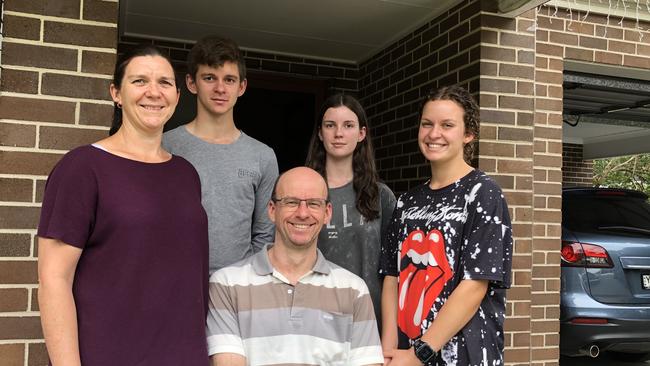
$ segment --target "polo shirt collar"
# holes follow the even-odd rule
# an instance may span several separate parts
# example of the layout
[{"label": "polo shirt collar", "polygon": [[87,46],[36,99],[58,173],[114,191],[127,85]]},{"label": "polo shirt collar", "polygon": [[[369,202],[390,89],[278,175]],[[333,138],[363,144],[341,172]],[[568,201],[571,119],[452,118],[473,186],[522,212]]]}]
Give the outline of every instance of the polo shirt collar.
[{"label": "polo shirt collar", "polygon": [[[264,248],[254,255],[252,261],[252,265],[254,270],[256,274],[261,275],[271,275],[274,269],[270,262],[268,255],[268,250],[274,245],[271,243],[264,245]],[[312,267],[312,272],[329,275],[331,271],[331,267],[329,263],[325,258],[321,252],[321,251],[317,249],[317,259],[315,264],[313,268]]]}]

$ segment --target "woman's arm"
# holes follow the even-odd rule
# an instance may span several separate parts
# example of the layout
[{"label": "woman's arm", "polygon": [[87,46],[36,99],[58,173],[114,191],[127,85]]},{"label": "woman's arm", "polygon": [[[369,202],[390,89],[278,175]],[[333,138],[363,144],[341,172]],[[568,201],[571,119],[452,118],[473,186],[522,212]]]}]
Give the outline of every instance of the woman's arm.
[{"label": "woman's arm", "polygon": [[[456,289],[451,294],[440,310],[435,320],[423,335],[422,340],[429,344],[434,350],[438,351],[455,335],[467,324],[478,310],[481,303],[487,291],[488,285],[488,280],[468,280],[462,280]],[[421,365],[412,348],[406,350],[397,350],[392,353],[392,359],[391,366],[406,365],[410,365],[417,366]]]},{"label": "woman's arm", "polygon": [[[397,276],[384,276],[381,298],[382,327],[381,342],[384,353],[397,348],[398,339],[397,334],[397,309],[398,291]],[[385,362],[388,361],[385,355]]]},{"label": "woman's arm", "polygon": [[38,261],[39,287],[38,295],[42,326],[48,352],[52,364],[58,366],[81,365],[79,349],[76,308],[72,292],[72,288],[76,267],[81,254],[82,250],[58,240],[39,237],[38,242],[38,249],[39,257]]}]

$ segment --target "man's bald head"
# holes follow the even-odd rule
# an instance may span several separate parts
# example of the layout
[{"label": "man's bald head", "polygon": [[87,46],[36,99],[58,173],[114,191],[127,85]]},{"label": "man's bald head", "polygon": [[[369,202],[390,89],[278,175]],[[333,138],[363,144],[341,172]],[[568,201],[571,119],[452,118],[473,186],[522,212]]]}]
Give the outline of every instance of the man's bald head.
[{"label": "man's bald head", "polygon": [[[296,193],[288,193],[283,190],[290,189],[289,186],[295,185],[295,182],[301,182],[304,187],[319,193],[318,195],[308,198],[328,198],[328,192],[327,185],[323,177],[319,173],[312,169],[307,167],[298,167],[289,170],[280,175],[276,181],[273,189],[272,198],[280,198],[288,196],[296,196]],[[284,183],[289,182],[290,184]]]}]

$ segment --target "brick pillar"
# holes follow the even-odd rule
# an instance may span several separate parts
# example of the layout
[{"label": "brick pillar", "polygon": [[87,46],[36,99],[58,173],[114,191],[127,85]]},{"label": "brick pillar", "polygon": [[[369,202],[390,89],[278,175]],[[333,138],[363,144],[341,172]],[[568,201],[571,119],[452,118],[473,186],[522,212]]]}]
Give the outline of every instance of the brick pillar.
[{"label": "brick pillar", "polygon": [[593,160],[590,159],[586,160],[583,159],[583,145],[580,144],[564,143],[563,146],[562,183],[564,187],[577,187],[575,186],[589,187],[593,186]]},{"label": "brick pillar", "polygon": [[[506,323],[506,360],[507,364],[536,365],[557,364],[559,339],[559,252],[561,213],[561,130],[561,76],[553,62],[551,69],[539,54],[536,30],[536,10],[532,10],[512,19],[484,12],[481,18],[481,52],[480,103],[482,116],[479,167],[497,180],[503,189],[511,210],[515,243],[513,259],[513,286],[508,292],[508,307]],[[555,85],[550,86],[548,78],[555,79],[560,76],[559,88]]]},{"label": "brick pillar", "polygon": [[0,83],[0,360],[3,365],[42,365],[47,363],[47,356],[42,336],[37,299],[37,263],[36,230],[45,180],[53,166],[65,152],[77,146],[106,137],[112,111],[108,90],[116,52],[118,7],[117,1],[90,0],[5,0],[3,14],[3,30]]},{"label": "brick pillar", "polygon": [[479,168],[495,178],[502,188],[509,205],[513,226],[514,245],[513,260],[513,286],[508,292],[508,304],[506,318],[506,362],[510,364],[528,364],[531,360],[531,290],[533,190],[533,141],[534,131],[533,122],[535,109],[534,86],[535,77],[534,56],[534,33],[528,29],[534,23],[529,14],[514,19],[501,17],[495,14],[484,13],[481,18],[481,55],[480,100],[482,121],[481,130]]}]

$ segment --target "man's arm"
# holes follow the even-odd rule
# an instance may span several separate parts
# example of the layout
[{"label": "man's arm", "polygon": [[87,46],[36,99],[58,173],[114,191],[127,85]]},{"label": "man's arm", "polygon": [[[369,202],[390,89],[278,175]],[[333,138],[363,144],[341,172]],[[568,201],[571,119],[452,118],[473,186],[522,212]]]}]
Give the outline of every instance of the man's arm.
[{"label": "man's arm", "polygon": [[222,353],[211,356],[211,366],[246,366],[246,360],[244,356],[234,353]]},{"label": "man's arm", "polygon": [[254,252],[256,252],[262,249],[265,244],[273,242],[275,229],[267,214],[267,206],[271,198],[274,185],[278,175],[278,169],[277,160],[273,150],[269,148],[270,154],[262,154],[262,159],[260,162],[260,183],[255,193],[255,205],[251,230],[251,240]]},{"label": "man's arm", "polygon": [[82,250],[58,240],[38,237],[38,248],[39,256],[38,263],[39,287],[38,296],[42,327],[50,360],[55,365],[81,365],[79,350],[77,317],[75,304],[72,292],[73,281],[76,268]]},{"label": "man's arm", "polygon": [[[488,280],[471,280],[467,279],[461,281],[457,288],[452,292],[448,299],[442,307],[435,320],[423,335],[422,340],[429,344],[434,350],[438,351],[455,335],[467,324],[478,310],[481,303],[487,291],[488,285]],[[415,355],[413,348],[406,350],[396,350],[388,355],[393,357],[389,366],[398,366],[405,365],[420,366],[421,364]]]},{"label": "man's arm", "polygon": [[[384,353],[397,348],[398,339],[397,332],[397,309],[398,291],[397,276],[384,276],[381,298],[382,328],[381,342]],[[384,363],[388,363],[389,359],[385,357]]]}]

